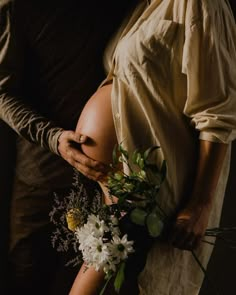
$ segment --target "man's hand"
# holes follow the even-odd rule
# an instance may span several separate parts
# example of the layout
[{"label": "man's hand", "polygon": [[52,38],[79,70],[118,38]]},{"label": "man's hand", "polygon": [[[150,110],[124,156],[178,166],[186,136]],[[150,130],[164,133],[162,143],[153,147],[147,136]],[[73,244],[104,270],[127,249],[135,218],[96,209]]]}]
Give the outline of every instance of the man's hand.
[{"label": "man's hand", "polygon": [[77,134],[73,131],[63,131],[58,140],[58,150],[62,158],[63,158],[71,165],[87,177],[95,181],[102,179],[106,176],[107,171],[107,167],[101,163],[92,159],[87,157],[80,149],[80,144],[84,143],[87,139],[86,136]]},{"label": "man's hand", "polygon": [[172,229],[170,233],[169,240],[172,245],[177,248],[184,250],[194,250],[199,246],[207,228],[209,217],[211,210],[210,206],[206,205],[199,206],[195,206],[188,207],[184,209],[179,212],[175,221]]}]

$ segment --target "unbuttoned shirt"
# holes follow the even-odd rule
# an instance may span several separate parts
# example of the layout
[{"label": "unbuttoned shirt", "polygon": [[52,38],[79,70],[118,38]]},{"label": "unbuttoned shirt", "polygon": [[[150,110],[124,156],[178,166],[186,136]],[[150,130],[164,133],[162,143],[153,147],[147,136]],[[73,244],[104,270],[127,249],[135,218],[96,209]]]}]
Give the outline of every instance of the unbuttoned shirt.
[{"label": "unbuttoned shirt", "polygon": [[[227,0],[152,0],[149,6],[144,2],[140,4],[131,17],[127,19],[122,28],[107,48],[104,60],[108,74],[107,78],[101,86],[109,80],[113,81],[112,98],[112,108],[118,141],[130,153],[136,149],[144,149],[157,145],[161,147],[157,152],[154,160],[160,165],[164,159],[167,164],[167,175],[157,196],[158,203],[169,217],[173,216],[191,195],[195,175],[199,149],[199,139],[220,143],[224,143],[229,145],[216,191],[208,227],[218,227],[229,169],[230,159],[230,142],[236,138],[236,31],[235,22]],[[153,295],[157,294],[168,295],[195,295],[199,292],[203,278],[202,272],[189,251],[180,251],[168,245],[157,242],[148,255],[147,263],[139,281],[144,294]],[[197,251],[197,255],[201,262],[206,266],[213,248],[203,244]]]},{"label": "unbuttoned shirt", "polygon": [[174,194],[180,196],[186,179],[184,171],[192,171],[198,148],[197,140],[201,139],[215,142],[229,143],[236,138],[236,33],[235,22],[227,1],[165,0],[154,0],[147,8],[144,2],[140,4],[108,47],[104,59],[108,74],[106,81],[113,79],[112,100],[112,108],[118,141],[131,151],[137,148],[146,148],[153,145],[161,145],[162,155],[157,157],[157,161],[161,162],[165,158],[169,164],[169,175],[172,189],[182,188]]}]

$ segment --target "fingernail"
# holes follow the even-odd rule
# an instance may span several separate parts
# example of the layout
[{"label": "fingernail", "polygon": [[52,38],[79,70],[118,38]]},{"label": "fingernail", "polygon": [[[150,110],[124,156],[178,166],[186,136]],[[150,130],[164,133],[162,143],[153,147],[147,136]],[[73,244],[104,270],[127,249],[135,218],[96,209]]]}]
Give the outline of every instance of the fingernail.
[{"label": "fingernail", "polygon": [[79,135],[78,137],[78,141],[81,142],[85,141],[84,140],[84,136],[83,135]]}]

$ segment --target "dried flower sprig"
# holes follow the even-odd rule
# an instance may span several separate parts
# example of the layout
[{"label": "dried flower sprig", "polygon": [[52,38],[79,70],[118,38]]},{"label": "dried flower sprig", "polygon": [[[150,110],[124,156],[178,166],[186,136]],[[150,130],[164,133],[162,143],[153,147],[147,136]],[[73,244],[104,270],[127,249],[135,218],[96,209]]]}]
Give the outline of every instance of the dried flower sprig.
[{"label": "dried flower sprig", "polygon": [[98,187],[94,187],[93,196],[90,196],[85,184],[86,180],[78,171],[74,170],[73,180],[71,189],[67,194],[58,192],[54,194],[54,204],[51,211],[49,215],[51,221],[55,228],[55,229],[52,233],[51,238],[52,246],[59,252],[66,252],[68,259],[66,266],[76,266],[81,265],[82,261],[82,255],[79,249],[79,243],[74,233],[75,229],[79,226],[81,226],[86,223],[88,216],[92,212],[96,213],[101,206],[101,201],[102,197],[101,192]]}]

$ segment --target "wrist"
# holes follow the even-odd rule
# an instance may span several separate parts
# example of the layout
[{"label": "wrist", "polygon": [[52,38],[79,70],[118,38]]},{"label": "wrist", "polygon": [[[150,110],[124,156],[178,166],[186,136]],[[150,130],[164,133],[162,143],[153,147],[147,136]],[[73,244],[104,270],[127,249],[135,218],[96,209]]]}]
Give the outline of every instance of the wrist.
[{"label": "wrist", "polygon": [[54,135],[52,142],[53,140],[53,147],[52,151],[56,154],[60,156],[61,156],[61,154],[59,148],[60,140],[62,135],[65,131],[64,129],[60,128]]}]

